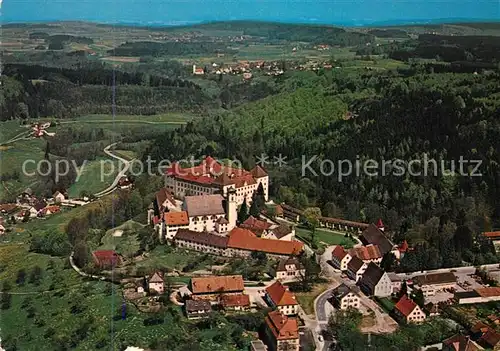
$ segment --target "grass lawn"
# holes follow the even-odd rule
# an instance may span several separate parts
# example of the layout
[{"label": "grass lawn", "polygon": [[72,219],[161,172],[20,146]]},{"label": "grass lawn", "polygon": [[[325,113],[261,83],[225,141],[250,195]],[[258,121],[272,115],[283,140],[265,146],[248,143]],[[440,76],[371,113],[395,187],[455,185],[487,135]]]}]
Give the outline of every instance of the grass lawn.
[{"label": "grass lawn", "polygon": [[124,165],[117,160],[109,158],[99,158],[95,160],[87,162],[82,169],[82,174],[69,189],[68,192],[70,198],[80,197],[80,192],[85,191],[90,194],[94,194],[107,188],[112,183],[119,171]]},{"label": "grass lawn", "polygon": [[[97,249],[102,250],[115,250],[126,257],[131,257],[138,251],[140,247],[140,243],[137,235],[138,231],[144,227],[144,226],[139,223],[130,220],[117,227],[107,231],[103,238],[101,239],[102,245]],[[121,236],[116,236],[119,232]]]},{"label": "grass lawn", "polygon": [[127,160],[132,160],[136,158],[137,156],[135,152],[130,150],[113,150],[113,153]]},{"label": "grass lawn", "polygon": [[143,267],[147,269],[157,269],[178,270],[180,271],[184,269],[188,272],[199,270],[209,269],[211,265],[215,264],[216,259],[214,256],[201,254],[196,252],[177,249],[171,247],[167,245],[160,245],[152,251],[148,253],[148,258],[136,263],[136,268]]},{"label": "grass lawn", "polygon": [[314,286],[313,290],[311,292],[303,293],[299,292],[295,294],[298,302],[304,310],[306,314],[310,315],[314,315],[314,302],[317,297],[329,288],[329,283],[323,283]]},{"label": "grass lawn", "polygon": [[[341,245],[347,248],[351,248],[355,243],[355,241],[349,238],[344,237],[344,233],[325,230],[318,228],[315,231],[314,237],[316,244],[320,247],[324,247],[334,245]],[[312,232],[308,229],[300,227],[296,227],[296,236],[300,239],[302,239],[309,243],[311,242],[311,238]]]},{"label": "grass lawn", "polygon": [[376,298],[375,301],[382,307],[385,312],[390,313],[394,308],[395,304],[391,299],[386,297],[387,298]]}]

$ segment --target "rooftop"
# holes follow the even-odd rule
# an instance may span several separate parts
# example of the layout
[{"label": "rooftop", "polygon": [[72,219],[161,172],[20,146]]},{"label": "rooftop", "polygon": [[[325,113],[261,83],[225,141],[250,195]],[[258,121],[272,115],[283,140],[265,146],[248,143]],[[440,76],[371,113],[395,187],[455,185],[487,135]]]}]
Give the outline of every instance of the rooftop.
[{"label": "rooftop", "polygon": [[188,225],[189,223],[188,213],[185,211],[182,211],[178,212],[168,212],[164,213],[164,219],[166,224],[169,225]]},{"label": "rooftop", "polygon": [[278,281],[277,281],[265,289],[267,294],[276,306],[296,305],[298,304],[295,297],[293,293],[290,292],[287,287],[282,284]]},{"label": "rooftop", "polygon": [[186,196],[184,204],[185,205],[185,209],[188,213],[189,217],[198,216],[225,214],[224,205],[223,207],[224,200],[223,196],[219,194],[215,194],[211,195]]},{"label": "rooftop", "polygon": [[244,283],[242,275],[231,275],[229,276],[216,276],[196,278],[191,278],[191,286],[193,294],[219,293],[228,292],[244,291]]},{"label": "rooftop", "polygon": [[234,228],[229,234],[229,239],[227,245],[228,247],[238,249],[252,251],[259,251],[271,254],[284,255],[289,255],[299,254],[303,249],[303,243],[294,240],[292,241],[287,241],[268,239],[259,238],[253,233],[247,229],[241,228]]},{"label": "rooftop", "polygon": [[187,312],[204,311],[210,311],[211,309],[211,305],[209,301],[203,300],[187,300],[185,303],[185,308]]},{"label": "rooftop", "polygon": [[413,282],[420,286],[424,285],[441,284],[451,283],[455,283],[457,279],[455,275],[451,272],[442,272],[444,273],[439,273],[425,274],[413,277]]},{"label": "rooftop", "polygon": [[276,339],[279,340],[295,339],[299,338],[298,326],[297,319],[288,317],[284,315],[278,311],[273,311],[268,313],[268,315],[265,320],[266,324],[273,334]]},{"label": "rooftop", "polygon": [[179,240],[188,241],[194,243],[206,245],[224,249],[227,248],[228,237],[213,234],[205,232],[199,232],[193,231],[186,229],[179,229],[175,235],[174,240]]},{"label": "rooftop", "polygon": [[360,236],[360,240],[366,245],[372,244],[378,246],[382,255],[392,250],[393,244],[376,225],[370,224],[363,232]]},{"label": "rooftop", "polygon": [[394,308],[400,312],[400,313],[406,317],[408,317],[413,311],[417,306],[417,304],[411,299],[406,296],[408,295],[403,295],[400,299],[396,304]]}]

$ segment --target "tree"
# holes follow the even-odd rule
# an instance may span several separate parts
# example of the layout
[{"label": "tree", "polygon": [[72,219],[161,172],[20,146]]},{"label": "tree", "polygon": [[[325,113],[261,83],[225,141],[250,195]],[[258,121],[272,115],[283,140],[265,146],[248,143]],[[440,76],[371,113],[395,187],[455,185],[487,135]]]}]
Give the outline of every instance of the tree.
[{"label": "tree", "polygon": [[30,118],[28,106],[24,103],[23,102],[19,102],[17,105],[16,110],[16,117],[25,120]]},{"label": "tree", "polygon": [[425,298],[422,290],[420,289],[414,289],[411,294],[410,298],[422,308],[424,307],[425,302]]},{"label": "tree", "polygon": [[256,198],[254,195],[252,203],[250,207],[249,214],[254,217],[257,218],[260,216],[260,210],[256,200]]},{"label": "tree", "polygon": [[245,199],[241,206],[240,207],[238,212],[238,216],[237,218],[239,223],[243,223],[249,217],[248,210],[248,206]]},{"label": "tree", "polygon": [[393,252],[387,252],[383,257],[381,263],[380,262],[380,267],[384,270],[388,272],[390,272],[394,270],[397,262],[396,257]]},{"label": "tree", "polygon": [[316,207],[309,207],[304,210],[303,215],[304,219],[305,219],[308,226],[311,230],[311,243],[314,244],[315,242],[315,231],[317,227],[318,225],[319,227],[319,221],[321,217],[321,212],[320,208]]},{"label": "tree", "polygon": [[408,294],[408,290],[406,280],[404,280],[401,286],[401,288],[398,294],[398,299],[402,297],[403,296]]},{"label": "tree", "polygon": [[89,261],[90,252],[86,243],[86,242],[81,240],[75,244],[73,251],[74,251],[73,258],[75,263],[78,267],[83,268],[86,266]]},{"label": "tree", "polygon": [[29,282],[30,284],[39,285],[42,278],[43,272],[42,268],[40,266],[36,265],[37,266],[34,266],[30,273],[29,278]]},{"label": "tree", "polygon": [[21,286],[25,284],[26,274],[26,273],[25,269],[20,269],[17,274],[16,283],[16,284]]}]

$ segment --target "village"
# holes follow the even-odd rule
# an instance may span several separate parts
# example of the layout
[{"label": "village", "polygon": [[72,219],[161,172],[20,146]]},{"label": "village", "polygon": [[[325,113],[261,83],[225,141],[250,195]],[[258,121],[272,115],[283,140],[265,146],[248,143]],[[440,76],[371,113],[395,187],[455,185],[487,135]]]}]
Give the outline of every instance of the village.
[{"label": "village", "polygon": [[[270,263],[274,267],[266,279],[246,280],[241,274],[222,275],[214,271],[191,276],[186,284],[172,279],[176,272],[152,271],[141,277],[120,276],[124,299],[146,313],[158,312],[163,303],[172,303],[182,309],[189,320],[209,318],[214,310],[226,314],[237,314],[265,311],[265,328],[253,337],[252,350],[297,350],[312,346],[316,350],[328,350],[336,342],[324,334],[330,317],[338,311],[354,309],[362,313],[364,320],[362,331],[366,333],[392,333],[399,325],[420,324],[435,318],[449,318],[440,315],[446,306],[462,307],[472,304],[500,301],[500,289],[496,285],[500,270],[498,264],[481,267],[461,267],[425,272],[403,273],[386,272],[383,268],[388,257],[392,257],[395,264],[412,249],[406,241],[396,244],[390,240],[382,219],[374,223],[355,222],[337,218],[317,217],[317,228],[335,235],[342,233],[356,242],[353,246],[331,245],[319,253],[297,235],[297,228],[305,221],[311,221],[310,214],[283,203],[277,205],[269,197],[269,175],[260,165],[248,170],[226,166],[208,156],[197,166],[187,169],[174,162],[166,171],[164,187],[157,191],[155,199],[147,211],[147,226],[153,230],[159,242],[176,250],[218,257],[226,263],[239,258]],[[16,204],[4,204],[1,208],[3,216],[18,221],[36,220],[57,213],[64,206],[80,206],[90,202],[89,198],[68,200],[64,193],[56,192],[51,199],[36,199],[28,189],[20,195]],[[469,336],[457,335],[436,346],[444,350],[479,350],[500,347],[500,335],[490,325],[500,322],[500,318],[493,314],[471,326]],[[130,260],[116,250],[93,250],[92,257],[96,270],[87,273],[70,260],[74,268],[82,275],[97,279],[108,279]],[[324,289],[314,296],[314,313],[307,313],[297,297],[304,285],[316,286],[318,281],[327,282]],[[115,191],[127,191],[134,185],[124,177],[116,187]],[[498,244],[500,232],[488,232],[483,235]]]}]

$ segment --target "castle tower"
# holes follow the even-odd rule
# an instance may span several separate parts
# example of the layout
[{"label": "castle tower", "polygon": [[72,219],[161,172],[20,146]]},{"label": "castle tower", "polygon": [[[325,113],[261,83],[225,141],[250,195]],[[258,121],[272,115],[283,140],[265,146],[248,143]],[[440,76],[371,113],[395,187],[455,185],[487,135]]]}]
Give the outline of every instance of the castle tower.
[{"label": "castle tower", "polygon": [[226,202],[227,206],[226,212],[228,221],[228,231],[231,231],[235,226],[236,228],[237,214],[237,206],[236,193],[235,189],[231,188],[232,189],[228,189],[227,194]]}]

